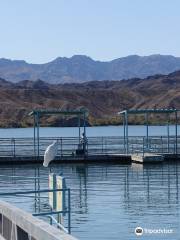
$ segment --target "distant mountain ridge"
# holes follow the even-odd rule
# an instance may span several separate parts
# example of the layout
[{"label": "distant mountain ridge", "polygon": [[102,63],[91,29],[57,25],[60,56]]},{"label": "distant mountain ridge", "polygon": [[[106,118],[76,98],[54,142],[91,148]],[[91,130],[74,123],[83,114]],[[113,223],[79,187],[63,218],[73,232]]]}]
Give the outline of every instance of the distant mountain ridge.
[{"label": "distant mountain ridge", "polygon": [[[32,126],[33,120],[28,114],[33,109],[38,108],[49,109],[56,108],[65,110],[70,109],[79,109],[79,107],[85,107],[89,112],[88,122],[90,125],[115,124],[120,123],[120,119],[117,116],[117,112],[126,109],[163,108],[175,108],[180,109],[180,71],[179,71],[166,75],[157,75],[145,78],[146,79],[135,78],[127,80],[117,81],[95,81],[80,83],[50,84],[41,80],[33,81],[29,81],[27,80],[16,83],[9,82],[0,78],[0,127],[21,127]],[[50,126],[67,126],[67,124],[77,126],[77,119],[69,119],[68,123],[65,121],[66,117],[62,118],[58,115],[53,115],[46,118],[42,117],[41,122],[42,125]],[[144,124],[144,116],[141,116],[142,118],[129,119],[130,121]],[[155,119],[149,117],[149,121],[155,122]],[[170,117],[172,122],[174,116],[173,113]],[[167,120],[167,116],[165,116],[165,123]],[[156,118],[157,122],[158,122],[160,118]]]},{"label": "distant mountain ridge", "polygon": [[42,64],[30,64],[22,60],[12,60],[1,58],[0,61],[0,77],[7,80],[15,83],[23,80],[27,80],[36,81],[37,79],[41,79],[46,82],[50,84],[71,83],[81,83],[89,81],[117,80],[135,78],[144,78],[151,75],[160,74],[168,74],[172,72],[180,70],[180,57],[176,57],[169,55],[160,55],[156,55],[144,56],[132,55],[105,62],[100,61],[96,61],[87,56],[81,55],[74,55],[72,58],[60,57],[50,62]]}]

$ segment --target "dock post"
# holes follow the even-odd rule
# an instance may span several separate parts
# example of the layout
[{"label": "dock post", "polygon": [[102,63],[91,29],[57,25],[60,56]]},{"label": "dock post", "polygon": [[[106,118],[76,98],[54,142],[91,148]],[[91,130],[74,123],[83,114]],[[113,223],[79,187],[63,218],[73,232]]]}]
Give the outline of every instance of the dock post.
[{"label": "dock post", "polygon": [[61,160],[63,156],[63,145],[62,140],[63,142],[62,138],[61,136]]},{"label": "dock post", "polygon": [[104,151],[104,140],[103,135],[101,139],[102,143],[102,154]]},{"label": "dock post", "polygon": [[84,159],[86,157],[87,151],[87,146],[88,142],[87,144],[86,131],[86,115],[84,111],[83,115],[84,121],[84,127],[83,125],[84,129],[84,141],[83,145],[84,153]]},{"label": "dock post", "polygon": [[163,153],[164,152],[163,147],[163,136],[161,136],[161,153]]},{"label": "dock post", "polygon": [[84,117],[84,135],[86,138],[86,122],[85,111],[83,115]]},{"label": "dock post", "polygon": [[148,150],[149,146],[149,131],[148,118],[148,113],[145,114],[146,124],[146,147]]},{"label": "dock post", "polygon": [[38,159],[40,154],[39,143],[39,113],[37,113],[37,121],[36,119],[37,123],[37,147],[38,149],[37,148],[38,152]]},{"label": "dock post", "polygon": [[177,119],[178,121],[177,116],[177,111],[176,109],[175,116],[175,152],[177,155],[178,151],[178,147],[177,140],[178,130]]},{"label": "dock post", "polygon": [[71,234],[71,198],[70,189],[68,189],[68,233]]},{"label": "dock post", "polygon": [[167,126],[167,149],[169,154],[169,149],[170,151],[169,146],[169,127],[170,117],[168,113]]},{"label": "dock post", "polygon": [[143,158],[144,156],[144,136],[143,138]]},{"label": "dock post", "polygon": [[36,157],[36,115],[33,115],[34,125],[34,157]]},{"label": "dock post", "polygon": [[79,143],[80,145],[81,132],[81,127],[80,120],[80,116],[78,114],[78,128],[79,132],[78,130],[79,136]]},{"label": "dock post", "polygon": [[129,152],[129,148],[128,143],[129,145],[128,136],[128,113],[126,110],[125,114],[125,118],[126,132],[126,154],[130,153]]},{"label": "dock post", "polygon": [[124,137],[124,155],[126,152],[126,143],[125,145],[126,141],[126,135],[125,122],[125,114],[123,114],[123,123]]}]

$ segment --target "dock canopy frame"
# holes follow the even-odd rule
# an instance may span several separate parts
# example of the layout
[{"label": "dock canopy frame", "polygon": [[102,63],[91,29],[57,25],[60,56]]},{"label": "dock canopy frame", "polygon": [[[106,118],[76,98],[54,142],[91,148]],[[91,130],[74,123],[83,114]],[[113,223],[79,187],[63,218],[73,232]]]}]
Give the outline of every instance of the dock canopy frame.
[{"label": "dock canopy frame", "polygon": [[152,113],[157,114],[167,114],[167,130],[168,148],[168,153],[169,151],[169,137],[170,133],[169,128],[170,114],[175,114],[175,152],[177,155],[177,151],[178,143],[177,145],[178,127],[178,119],[177,115],[180,110],[171,108],[169,109],[130,109],[121,111],[116,114],[121,115],[123,115],[123,119],[124,135],[124,145],[126,154],[129,154],[129,150],[128,139],[129,138],[128,131],[128,116],[133,114],[135,115],[139,114],[143,114],[145,115],[146,125],[146,147],[148,150],[149,144],[149,126],[148,115]]},{"label": "dock canopy frame", "polygon": [[81,126],[80,122],[81,116],[83,119],[83,123],[84,135],[86,138],[86,119],[88,115],[88,113],[87,109],[83,108],[79,108],[81,109],[71,110],[52,109],[35,109],[29,113],[29,116],[33,116],[34,120],[33,129],[34,127],[34,155],[39,157],[40,153],[39,140],[39,129],[40,125],[39,120],[40,122],[40,117],[47,115],[57,115],[72,116],[74,115],[78,117],[78,126],[79,142],[80,144],[81,132]]}]

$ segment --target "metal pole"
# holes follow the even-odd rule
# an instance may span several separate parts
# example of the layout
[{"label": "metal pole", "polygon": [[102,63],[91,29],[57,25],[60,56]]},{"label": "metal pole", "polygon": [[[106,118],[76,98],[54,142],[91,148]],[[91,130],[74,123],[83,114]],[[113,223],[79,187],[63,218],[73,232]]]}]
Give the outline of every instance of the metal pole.
[{"label": "metal pole", "polygon": [[149,168],[147,168],[147,198],[149,204],[150,192],[150,179]]},{"label": "metal pole", "polygon": [[68,233],[71,234],[71,198],[70,189],[68,189]]},{"label": "metal pole", "polygon": [[[37,182],[38,186],[38,191],[40,191],[40,173],[39,166],[37,170],[38,176]],[[40,192],[38,192],[38,205],[39,213],[41,209],[40,208],[41,204],[40,199]]]},{"label": "metal pole", "polygon": [[168,152],[169,154],[169,123],[170,117],[168,113],[168,115],[167,119],[168,117],[167,122],[167,142]]},{"label": "metal pole", "polygon": [[123,112],[123,123],[124,137],[124,154],[126,151],[126,147],[125,143],[126,141],[126,137],[125,124],[125,114]]},{"label": "metal pole", "polygon": [[144,156],[144,136],[143,138],[143,158]]},{"label": "metal pole", "polygon": [[80,143],[81,132],[80,125],[80,116],[78,114],[78,122],[79,134],[79,145]]},{"label": "metal pole", "polygon": [[83,144],[84,158],[85,158],[87,148],[87,144],[86,131],[86,120],[85,111],[83,115],[84,117],[84,140]]},{"label": "metal pole", "polygon": [[176,148],[178,147],[177,142],[178,126],[177,123],[177,109],[175,112],[175,138],[176,136],[175,144],[175,148],[176,146],[175,151],[176,155],[178,153],[178,149]]},{"label": "metal pole", "polygon": [[126,130],[126,154],[130,153],[129,152],[129,148],[128,143],[129,145],[128,140],[128,113],[126,110],[125,114],[125,118]]},{"label": "metal pole", "polygon": [[[35,169],[35,177],[34,186],[36,192],[37,190],[37,181],[36,168]],[[35,194],[34,198],[35,196],[35,211],[36,213],[37,203],[37,192],[33,193]]]},{"label": "metal pole", "polygon": [[164,152],[163,147],[163,137],[161,135],[161,153],[163,153]]},{"label": "metal pole", "polygon": [[37,116],[33,115],[34,121],[34,156],[36,156],[36,117]]},{"label": "metal pole", "polygon": [[37,113],[37,121],[36,119],[37,123],[37,144],[38,146],[37,145],[38,149],[38,159],[39,157],[40,152],[39,149],[39,113]]},{"label": "metal pole", "polygon": [[84,135],[86,138],[86,122],[85,111],[83,115],[84,117]]},{"label": "metal pole", "polygon": [[61,159],[63,155],[63,149],[62,136],[61,138]]},{"label": "metal pole", "polygon": [[149,131],[148,118],[148,113],[146,113],[146,146],[147,150],[149,146]]}]

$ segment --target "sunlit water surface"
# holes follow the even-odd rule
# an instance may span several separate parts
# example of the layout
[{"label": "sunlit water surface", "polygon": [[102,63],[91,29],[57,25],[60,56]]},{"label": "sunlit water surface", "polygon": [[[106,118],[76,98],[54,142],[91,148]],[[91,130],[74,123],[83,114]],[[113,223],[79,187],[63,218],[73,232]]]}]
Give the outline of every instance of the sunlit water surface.
[{"label": "sunlit water surface", "polygon": [[[72,226],[72,234],[80,239],[93,240],[91,239],[103,240],[136,239],[134,229],[138,226],[153,229],[173,229],[173,234],[144,235],[144,239],[179,239],[180,227],[179,219],[180,215],[179,190],[179,182],[180,164],[176,163],[167,163],[159,165],[112,165],[114,164],[102,165],[53,165],[52,171],[56,173],[63,173],[67,180],[67,185],[71,188]],[[34,180],[28,180],[0,177],[0,182],[1,192],[5,191],[24,190],[30,190],[34,189]],[[0,174],[6,175],[23,176],[34,176],[38,169],[29,165],[30,166],[0,167]],[[34,198],[23,197],[11,198],[5,198],[5,199],[16,204],[16,205],[29,211],[34,213]],[[40,184],[42,189],[47,187],[48,171],[40,166],[39,171],[41,179]]]},{"label": "sunlit water surface", "polygon": [[[179,239],[180,227],[179,176],[180,172],[180,163],[176,162],[167,162],[167,163],[151,165],[141,165],[135,164],[129,165],[107,164],[81,164],[53,165],[51,170],[57,174],[62,173],[66,178],[67,182],[67,186],[71,188],[72,234],[82,240],[127,240],[140,239],[134,234],[134,229],[138,226],[150,229],[170,229],[174,232],[171,234],[144,234],[141,239]],[[0,186],[1,192],[20,190],[33,190],[35,185],[34,179],[29,179],[26,177],[33,177],[39,173],[40,179],[40,188],[44,189],[48,187],[48,170],[41,166],[29,165],[23,166],[0,166],[0,175],[13,176],[21,176],[22,178],[6,177],[0,176]],[[123,128],[119,127],[99,127],[87,129],[88,136],[109,136],[123,135]],[[40,131],[41,136],[76,136],[77,132],[77,128],[42,128]],[[34,197],[21,196],[23,197],[5,197],[3,198],[30,212],[34,212],[35,206]],[[33,129],[0,129],[1,137],[33,137]],[[145,126],[130,126],[130,135],[145,135]],[[166,135],[166,126],[160,127],[151,127],[151,135]],[[171,125],[171,133],[174,134],[174,127]]]}]

